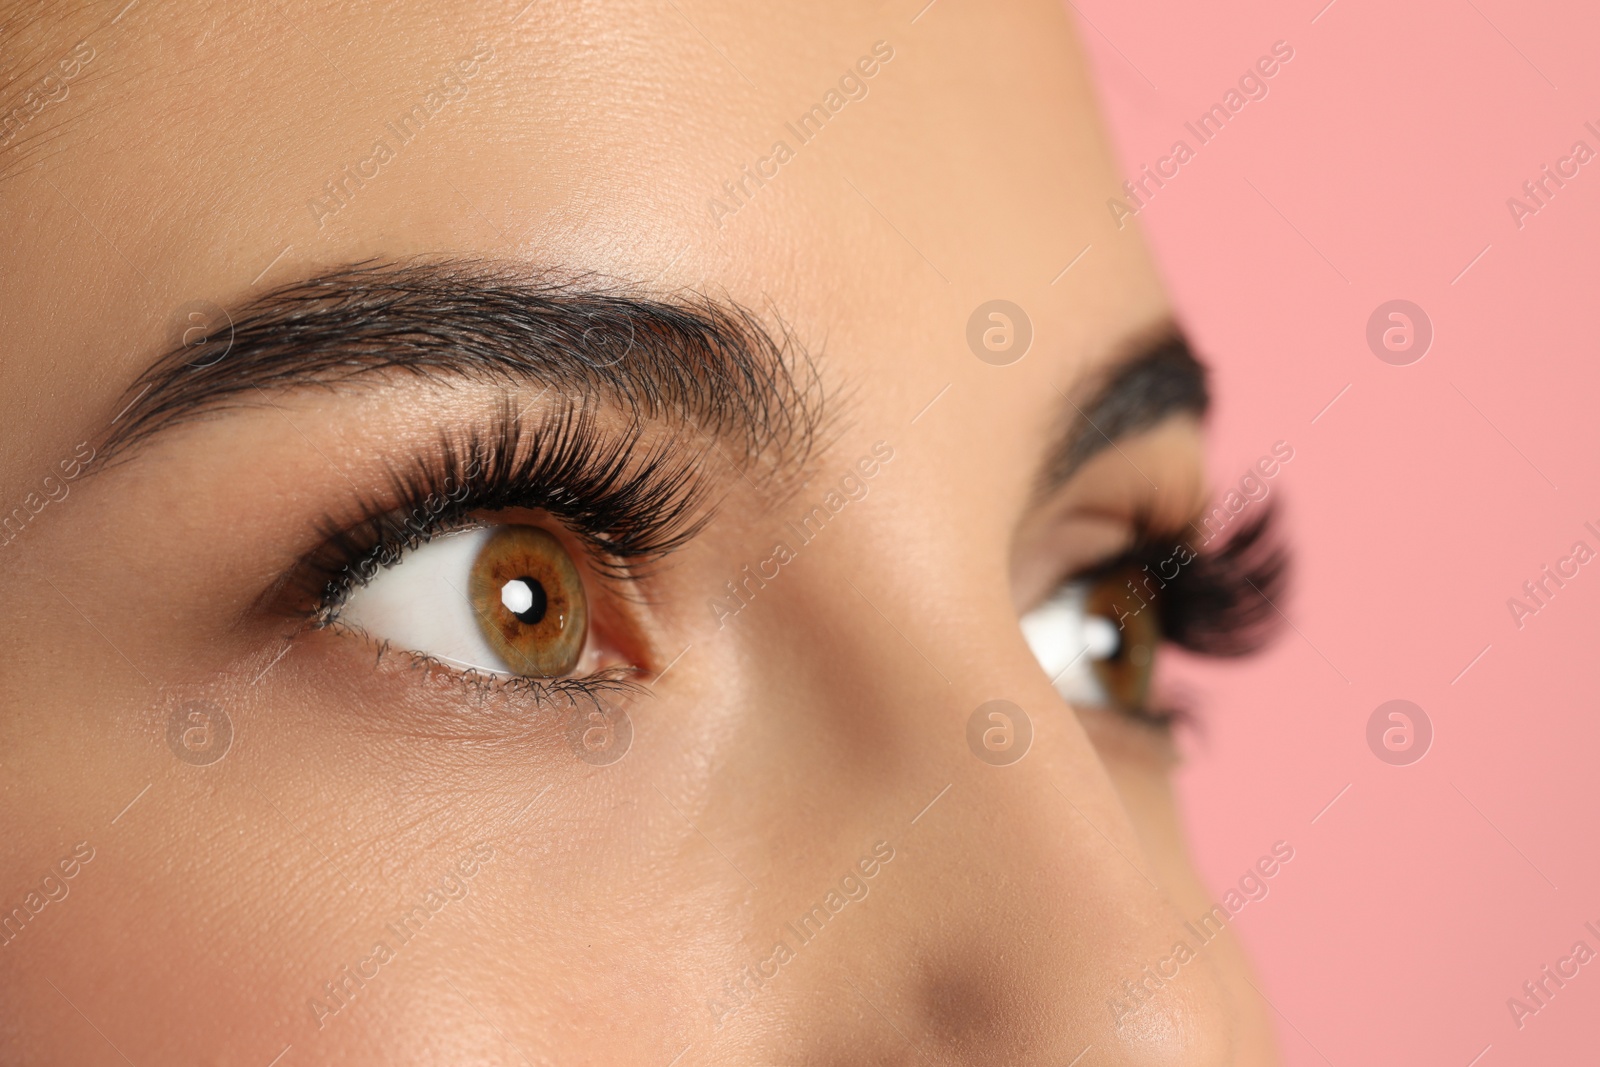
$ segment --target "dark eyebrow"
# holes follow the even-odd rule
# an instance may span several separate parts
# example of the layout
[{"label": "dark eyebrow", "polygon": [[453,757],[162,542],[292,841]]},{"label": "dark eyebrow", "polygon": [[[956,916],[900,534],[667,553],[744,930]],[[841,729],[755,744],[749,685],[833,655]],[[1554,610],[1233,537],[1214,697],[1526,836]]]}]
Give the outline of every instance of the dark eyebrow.
[{"label": "dark eyebrow", "polygon": [[769,456],[793,469],[804,463],[821,425],[822,392],[815,365],[784,327],[774,336],[750,309],[695,294],[677,303],[628,292],[616,284],[476,261],[440,262],[361,262],[280,287],[216,317],[203,337],[181,338],[130,386],[103,450],[109,458],[174,425],[269,401],[271,392],[317,386],[329,388],[369,375],[405,372],[436,383],[455,378],[517,387],[533,383],[555,391],[570,405],[609,400],[638,420],[667,418],[692,424],[731,445],[741,457]]},{"label": "dark eyebrow", "polygon": [[1203,418],[1210,406],[1206,368],[1196,359],[1185,337],[1169,327],[1154,337],[1136,344],[1131,355],[1116,362],[1076,390],[1087,397],[1079,402],[1068,397],[1063,427],[1050,450],[1041,475],[1040,493],[1050,494],[1064,485],[1090,458],[1124,438],[1153,427],[1172,415],[1187,414]]}]

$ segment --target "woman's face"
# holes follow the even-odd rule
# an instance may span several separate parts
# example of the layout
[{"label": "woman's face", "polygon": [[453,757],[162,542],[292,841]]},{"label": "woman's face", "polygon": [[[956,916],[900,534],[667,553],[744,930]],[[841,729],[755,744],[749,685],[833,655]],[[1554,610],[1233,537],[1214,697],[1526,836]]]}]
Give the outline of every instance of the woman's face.
[{"label": "woman's face", "polygon": [[1272,1062],[1266,1015],[1235,942],[1188,863],[1168,781],[1174,748],[1154,706],[1107,683],[1105,656],[1043,670],[1018,621],[1149,531],[1166,557],[1205,497],[1199,425],[1205,398],[1139,234],[1106,207],[1120,189],[1064,5],[924,2],[749,8],[700,0],[598,5],[542,0],[346,11],[308,3],[229,7],[118,1],[7,25],[0,163],[3,462],[0,910],[1,1059],[12,1062],[787,1064],[859,1063],[1248,1064]]}]

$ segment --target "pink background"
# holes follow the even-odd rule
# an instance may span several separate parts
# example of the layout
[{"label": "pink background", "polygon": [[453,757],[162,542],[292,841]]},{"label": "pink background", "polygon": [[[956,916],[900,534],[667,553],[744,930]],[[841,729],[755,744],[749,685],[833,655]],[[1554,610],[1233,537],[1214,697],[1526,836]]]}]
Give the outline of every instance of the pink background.
[{"label": "pink background", "polygon": [[[1584,921],[1600,922],[1600,700],[1600,560],[1588,566],[1518,631],[1505,602],[1581,538],[1600,550],[1583,521],[1600,522],[1594,311],[1600,229],[1600,159],[1589,164],[1518,230],[1505,201],[1581,138],[1600,151],[1584,120],[1600,125],[1600,16],[1592,5],[1485,0],[1236,2],[1225,7],[1132,0],[1077,0],[1079,19],[1126,175],[1166,154],[1184,129],[1280,39],[1296,56],[1139,214],[1194,338],[1217,370],[1212,473],[1230,483],[1281,438],[1296,454],[1271,487],[1287,508],[1299,574],[1285,611],[1295,627],[1253,665],[1182,668],[1204,724],[1181,782],[1201,870],[1218,895],[1278,838],[1292,842],[1297,856],[1235,923],[1257,962],[1289,1064],[1492,1066],[1594,1062],[1600,1003],[1600,959],[1588,965],[1519,1030],[1505,1002],[1581,939],[1600,952]],[[1380,363],[1364,341],[1370,312],[1394,297],[1421,304],[1435,325],[1431,351],[1411,367]],[[1411,767],[1386,766],[1366,746],[1367,716],[1393,697],[1419,703],[1436,729],[1431,751]]]}]

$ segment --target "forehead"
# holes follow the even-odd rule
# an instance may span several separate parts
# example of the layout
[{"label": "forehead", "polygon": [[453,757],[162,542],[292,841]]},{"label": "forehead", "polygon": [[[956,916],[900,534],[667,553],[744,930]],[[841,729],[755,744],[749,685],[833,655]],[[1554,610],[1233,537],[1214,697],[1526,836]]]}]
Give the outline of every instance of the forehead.
[{"label": "forehead", "polygon": [[[11,239],[0,255],[9,283],[0,301],[9,424],[53,442],[64,419],[95,431],[154,353],[170,345],[195,307],[230,305],[328,265],[415,254],[491,256],[658,289],[711,291],[777,313],[826,354],[826,367],[914,408],[946,382],[961,381],[970,402],[1010,412],[1024,396],[1039,404],[1137,332],[1165,314],[1161,295],[1135,232],[1108,225],[1114,175],[1065,13],[1052,3],[980,11],[961,4],[780,6],[758,12],[740,4],[411,4],[352,12],[325,5],[268,5],[252,9],[117,2],[20,34],[4,106],[25,120],[4,150],[0,219]],[[968,317],[995,297],[1025,308],[1036,338],[1034,355],[1002,376],[967,351]],[[70,413],[36,401],[59,395]]]}]

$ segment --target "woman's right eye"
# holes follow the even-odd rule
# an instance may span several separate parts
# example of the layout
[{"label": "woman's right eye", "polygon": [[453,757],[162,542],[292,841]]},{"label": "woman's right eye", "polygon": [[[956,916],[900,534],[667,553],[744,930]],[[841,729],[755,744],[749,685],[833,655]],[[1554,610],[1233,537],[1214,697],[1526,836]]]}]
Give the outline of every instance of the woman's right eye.
[{"label": "woman's right eye", "polygon": [[455,668],[505,676],[560,679],[575,671],[589,642],[589,606],[582,575],[560,539],[542,527],[530,525],[494,525],[441,535],[412,550],[350,592],[337,614],[337,620],[381,642],[438,660]]}]

